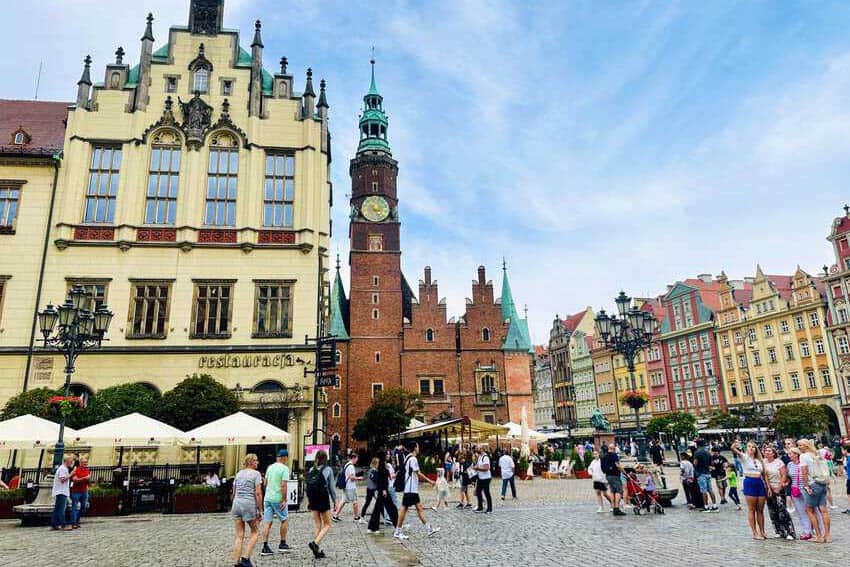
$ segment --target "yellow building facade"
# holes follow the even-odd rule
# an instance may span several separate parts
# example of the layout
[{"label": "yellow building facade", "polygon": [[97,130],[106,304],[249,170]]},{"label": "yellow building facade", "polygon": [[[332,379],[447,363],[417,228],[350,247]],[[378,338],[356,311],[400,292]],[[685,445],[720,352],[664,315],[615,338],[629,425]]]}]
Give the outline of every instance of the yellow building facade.
[{"label": "yellow building facade", "polygon": [[594,337],[594,347],[591,352],[596,391],[597,407],[614,429],[619,426],[619,404],[613,365],[613,358],[611,350],[605,347],[599,337]]},{"label": "yellow building facade", "polygon": [[729,407],[751,405],[754,397],[757,404],[774,408],[783,403],[807,401],[825,405],[836,415],[841,415],[839,394],[836,383],[836,375],[825,330],[827,323],[826,303],[820,282],[799,268],[792,276],[768,276],[757,266],[755,277],[751,281],[751,291],[735,285],[722,273],[720,280],[720,309],[717,314],[716,333],[719,347],[721,372]]},{"label": "yellow building facade", "polygon": [[[88,57],[78,87],[77,101],[69,109],[39,305],[62,302],[70,286],[80,284],[116,314],[102,349],[79,357],[72,390],[85,396],[114,384],[141,382],[164,393],[192,373],[206,373],[234,391],[245,406],[274,410],[278,424],[292,433],[294,455],[301,455],[302,438],[312,426],[313,379],[303,372],[313,366],[315,347],[305,339],[316,335],[325,316],[331,199],[328,109],[323,80],[317,98],[309,69],[303,93],[297,93],[284,57],[276,74],[264,70],[261,26],[258,20],[249,50],[241,48],[239,32],[223,28],[224,2],[191,2],[189,25],[172,27],[156,50],[152,16],[147,18],[138,65],[125,64],[121,48],[105,67],[103,83],[93,84]],[[40,276],[36,267],[17,265],[42,243],[50,208],[44,194],[54,171],[47,165],[31,176],[32,199],[21,200],[19,226],[27,224],[8,248],[17,259],[2,255],[0,275],[9,274],[5,305],[2,314],[0,403],[25,389],[40,387],[60,388],[64,382],[62,357],[27,347],[36,303],[31,293]],[[12,270],[26,271],[19,280]]]},{"label": "yellow building facade", "polygon": [[[617,406],[618,420],[620,429],[630,429],[636,427],[634,410],[620,400],[620,396],[623,392],[633,389],[629,370],[625,359],[622,355],[616,354],[612,358],[613,378],[616,389],[615,399]],[[648,388],[645,357],[645,352],[641,351],[636,355],[634,374],[636,390],[648,393]],[[650,417],[651,403],[647,403],[640,411],[641,422],[644,427]]]}]

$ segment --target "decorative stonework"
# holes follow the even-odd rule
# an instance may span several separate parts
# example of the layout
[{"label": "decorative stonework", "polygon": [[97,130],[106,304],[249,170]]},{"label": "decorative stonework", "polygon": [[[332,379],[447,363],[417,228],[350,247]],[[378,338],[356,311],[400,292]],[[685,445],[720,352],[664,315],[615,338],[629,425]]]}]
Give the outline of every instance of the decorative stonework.
[{"label": "decorative stonework", "polygon": [[198,232],[198,243],[222,243],[233,244],[237,242],[237,231],[228,229],[203,229]]},{"label": "decorative stonework", "polygon": [[176,242],[176,229],[170,228],[142,228],[137,230],[137,241],[142,242]]},{"label": "decorative stonework", "polygon": [[81,240],[110,241],[114,240],[115,230],[113,227],[76,227],[74,230],[74,240]]},{"label": "decorative stonework", "polygon": [[180,126],[175,117],[173,111],[173,101],[169,95],[166,99],[163,114],[160,120],[148,127],[142,135],[141,140],[136,140],[136,145],[147,143],[148,136],[153,133],[153,142],[158,144],[177,145],[182,145],[182,139],[177,130]]},{"label": "decorative stonework", "polygon": [[269,230],[264,230],[259,232],[258,239],[258,244],[295,244],[295,233],[291,231]]},{"label": "decorative stonework", "polygon": [[191,148],[196,149],[202,145],[206,132],[211,123],[212,107],[202,100],[197,92],[187,103],[178,98],[183,116],[183,122],[181,126],[187,138],[187,144]]}]

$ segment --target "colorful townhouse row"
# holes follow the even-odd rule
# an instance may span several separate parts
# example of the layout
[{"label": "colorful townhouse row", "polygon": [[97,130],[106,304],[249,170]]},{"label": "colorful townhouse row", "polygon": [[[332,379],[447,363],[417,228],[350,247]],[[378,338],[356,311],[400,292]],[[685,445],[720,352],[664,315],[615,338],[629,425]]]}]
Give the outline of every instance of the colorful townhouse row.
[{"label": "colorful townhouse row", "polygon": [[[754,276],[732,281],[723,272],[717,277],[705,274],[674,283],[659,297],[634,299],[639,308],[652,311],[660,322],[657,336],[635,361],[635,388],[646,393],[649,401],[641,411],[641,424],[656,415],[683,410],[704,417],[716,411],[755,405],[768,416],[783,404],[806,401],[827,407],[833,435],[850,431],[850,304],[850,207],[845,206],[843,215],[834,220],[827,240],[833,245],[836,262],[815,277],[798,267],[792,275],[768,275],[757,265]],[[594,330],[594,312],[590,307],[563,319],[556,315],[547,346],[536,349],[535,411],[546,404],[544,426],[568,429],[577,436],[591,434],[590,418],[597,407],[617,431],[625,434],[636,429],[635,413],[619,400],[622,392],[633,388],[625,359],[601,343]],[[551,392],[552,400],[543,401],[543,392]]]}]

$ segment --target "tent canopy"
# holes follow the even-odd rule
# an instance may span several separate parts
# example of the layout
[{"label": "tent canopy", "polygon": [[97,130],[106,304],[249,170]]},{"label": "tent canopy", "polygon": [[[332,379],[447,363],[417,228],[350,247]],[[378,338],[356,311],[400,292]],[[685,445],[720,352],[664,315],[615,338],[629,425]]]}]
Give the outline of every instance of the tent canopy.
[{"label": "tent canopy", "polygon": [[185,433],[186,441],[191,446],[211,446],[261,444],[290,444],[291,436],[286,431],[264,421],[243,412],[238,412],[194,429]]},{"label": "tent canopy", "polygon": [[97,447],[106,446],[130,447],[135,446],[163,446],[180,444],[185,441],[185,434],[178,429],[149,417],[137,413],[133,413],[128,415],[103,422],[77,431],[75,435],[68,438],[73,444]]},{"label": "tent canopy", "polygon": [[[522,439],[522,426],[513,422],[508,422],[503,425],[508,429],[508,433],[503,436],[512,439]],[[529,428],[527,431],[529,440],[540,441],[546,441],[547,436],[535,430]]]},{"label": "tent canopy", "polygon": [[402,433],[397,438],[404,439],[409,439],[429,435],[433,435],[442,434],[446,432],[452,437],[460,437],[462,427],[465,439],[483,439],[499,435],[505,435],[508,431],[507,427],[499,425],[491,424],[466,417],[462,417],[410,428]]},{"label": "tent canopy", "polygon": [[[0,450],[7,450],[41,449],[54,446],[57,440],[59,431],[59,424],[28,414],[0,422]],[[65,439],[72,439],[77,433],[66,426],[64,434]]]}]

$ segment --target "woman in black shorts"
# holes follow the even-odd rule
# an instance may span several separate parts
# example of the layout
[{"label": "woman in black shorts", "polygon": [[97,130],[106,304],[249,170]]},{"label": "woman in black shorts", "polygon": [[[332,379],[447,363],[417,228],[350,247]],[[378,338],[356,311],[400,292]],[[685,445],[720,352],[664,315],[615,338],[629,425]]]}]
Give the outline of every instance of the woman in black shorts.
[{"label": "woman in black shorts", "polygon": [[593,459],[588,468],[588,472],[591,476],[595,492],[598,505],[597,513],[602,513],[604,510],[603,502],[603,497],[613,506],[612,500],[608,490],[608,486],[606,480],[606,476],[603,472],[601,466],[601,459],[598,451],[593,450]]},{"label": "woman in black shorts", "polygon": [[314,539],[308,545],[316,560],[325,557],[324,552],[320,550],[319,545],[321,541],[327,534],[331,527],[331,504],[336,505],[336,497],[332,469],[327,464],[328,455],[325,451],[321,450],[316,453],[314,464],[308,472],[307,485],[308,508],[311,513],[314,524]]},{"label": "woman in black shorts", "polygon": [[469,500],[468,489],[472,482],[472,480],[469,475],[469,468],[471,464],[469,456],[464,452],[459,452],[457,458],[459,462],[460,478],[460,501],[457,507],[458,509],[469,508],[472,506]]}]

